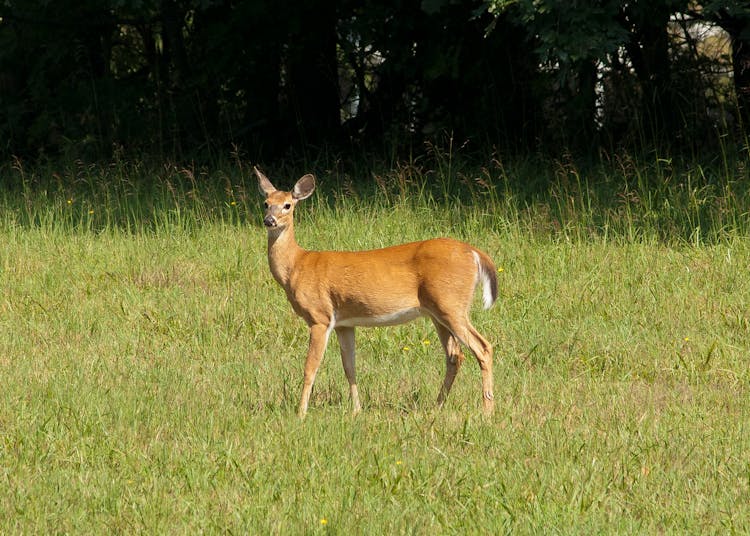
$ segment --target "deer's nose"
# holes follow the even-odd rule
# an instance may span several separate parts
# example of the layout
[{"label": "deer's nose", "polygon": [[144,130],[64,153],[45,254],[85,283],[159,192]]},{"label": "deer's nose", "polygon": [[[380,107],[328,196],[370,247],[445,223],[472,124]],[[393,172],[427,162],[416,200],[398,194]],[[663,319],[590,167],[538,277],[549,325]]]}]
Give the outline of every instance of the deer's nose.
[{"label": "deer's nose", "polygon": [[267,215],[264,219],[264,225],[267,227],[275,227],[277,224],[275,217],[271,215]]}]

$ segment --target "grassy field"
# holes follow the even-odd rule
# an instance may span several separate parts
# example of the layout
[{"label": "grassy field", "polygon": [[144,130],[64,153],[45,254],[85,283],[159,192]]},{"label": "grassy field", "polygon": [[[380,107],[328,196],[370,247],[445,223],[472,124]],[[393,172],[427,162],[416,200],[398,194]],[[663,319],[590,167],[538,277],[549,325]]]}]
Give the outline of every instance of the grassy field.
[{"label": "grassy field", "polygon": [[[342,172],[318,170],[323,188],[298,208],[297,237],[303,246],[318,249],[361,249],[445,234],[467,240],[488,251],[499,267],[500,300],[490,311],[475,310],[474,325],[495,345],[495,415],[481,417],[479,370],[468,359],[443,410],[434,407],[445,364],[431,323],[423,321],[388,329],[358,329],[358,373],[364,412],[353,418],[336,343],[332,341],[317,380],[307,420],[295,417],[308,334],[268,272],[259,197],[246,170],[202,172],[193,169],[83,166],[31,173],[18,163],[3,170],[7,187],[0,197],[0,533],[415,533],[747,533],[750,529],[750,306],[749,198],[745,167],[720,168],[714,177],[699,167],[670,171],[671,163],[610,167],[610,174],[550,164],[550,187],[537,196],[510,178],[525,171],[494,164],[470,174],[444,159],[431,162],[432,175],[405,165],[375,175],[368,191]],[[270,173],[271,180],[289,187],[301,173]]]}]

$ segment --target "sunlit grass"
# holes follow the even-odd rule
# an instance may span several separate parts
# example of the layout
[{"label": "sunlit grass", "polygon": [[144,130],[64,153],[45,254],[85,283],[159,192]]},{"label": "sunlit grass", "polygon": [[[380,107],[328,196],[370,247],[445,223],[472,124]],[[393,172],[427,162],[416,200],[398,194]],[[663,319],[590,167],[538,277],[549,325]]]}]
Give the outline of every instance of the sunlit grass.
[{"label": "sunlit grass", "polygon": [[[348,182],[344,172],[320,173],[321,191],[299,207],[298,241],[309,248],[360,249],[446,234],[467,240],[488,251],[499,267],[500,300],[491,311],[474,311],[474,324],[495,346],[496,413],[490,420],[481,417],[479,368],[469,357],[443,410],[433,408],[445,365],[430,322],[358,331],[358,372],[363,411],[356,419],[349,414],[348,392],[334,338],[319,373],[307,420],[295,416],[308,333],[269,274],[255,184],[239,170],[217,170],[193,181],[202,172],[174,167],[157,172],[132,167],[76,167],[60,170],[60,182],[20,168],[5,170],[12,185],[0,199],[0,431],[0,533],[201,532],[266,533],[498,533],[747,532],[750,528],[749,352],[750,241],[747,237],[747,194],[731,177],[690,187],[671,182],[648,193],[645,184],[659,180],[647,166],[628,186],[579,171],[580,181],[555,183],[546,194],[511,185],[508,166],[474,170],[451,164],[452,177],[432,188],[417,184],[423,170],[386,169],[370,187]],[[268,175],[280,185],[291,185],[297,177]]]}]

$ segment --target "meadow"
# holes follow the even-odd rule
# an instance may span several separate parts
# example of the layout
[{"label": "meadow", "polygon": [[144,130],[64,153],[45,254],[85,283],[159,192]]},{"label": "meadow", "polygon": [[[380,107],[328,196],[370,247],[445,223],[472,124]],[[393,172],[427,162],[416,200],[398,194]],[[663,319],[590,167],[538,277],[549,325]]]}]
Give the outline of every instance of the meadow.
[{"label": "meadow", "polygon": [[750,306],[750,199],[747,163],[741,159],[704,165],[622,159],[586,168],[569,161],[461,164],[435,154],[430,160],[388,165],[364,178],[335,164],[265,170],[277,186],[290,186],[304,172],[316,172],[321,188],[297,209],[297,239],[309,249],[363,249],[445,235],[467,240],[488,252],[498,266],[500,298],[490,311],[474,310],[473,322],[495,347],[495,414],[481,416],[479,369],[469,355],[444,408],[434,408],[445,364],[433,326],[424,320],[393,328],[358,329],[358,381],[364,411],[352,417],[337,345],[332,339],[316,382],[307,419],[295,416],[308,334],[268,271],[260,197],[248,167],[240,161],[215,169],[118,163],[107,166],[79,163],[30,169],[18,161],[1,168],[0,233],[0,533],[500,534],[505,533],[747,533],[750,529]]}]

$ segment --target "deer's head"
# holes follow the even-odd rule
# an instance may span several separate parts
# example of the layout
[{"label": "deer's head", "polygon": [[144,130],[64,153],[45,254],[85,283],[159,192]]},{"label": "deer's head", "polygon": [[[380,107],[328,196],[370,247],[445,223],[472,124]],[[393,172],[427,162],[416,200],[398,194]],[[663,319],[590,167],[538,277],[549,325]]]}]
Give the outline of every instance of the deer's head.
[{"label": "deer's head", "polygon": [[265,197],[265,208],[264,225],[270,230],[282,230],[293,225],[293,213],[297,202],[310,196],[315,188],[315,180],[312,174],[307,174],[300,178],[290,192],[277,190],[269,180],[256,166],[254,170],[258,178],[260,191]]}]

